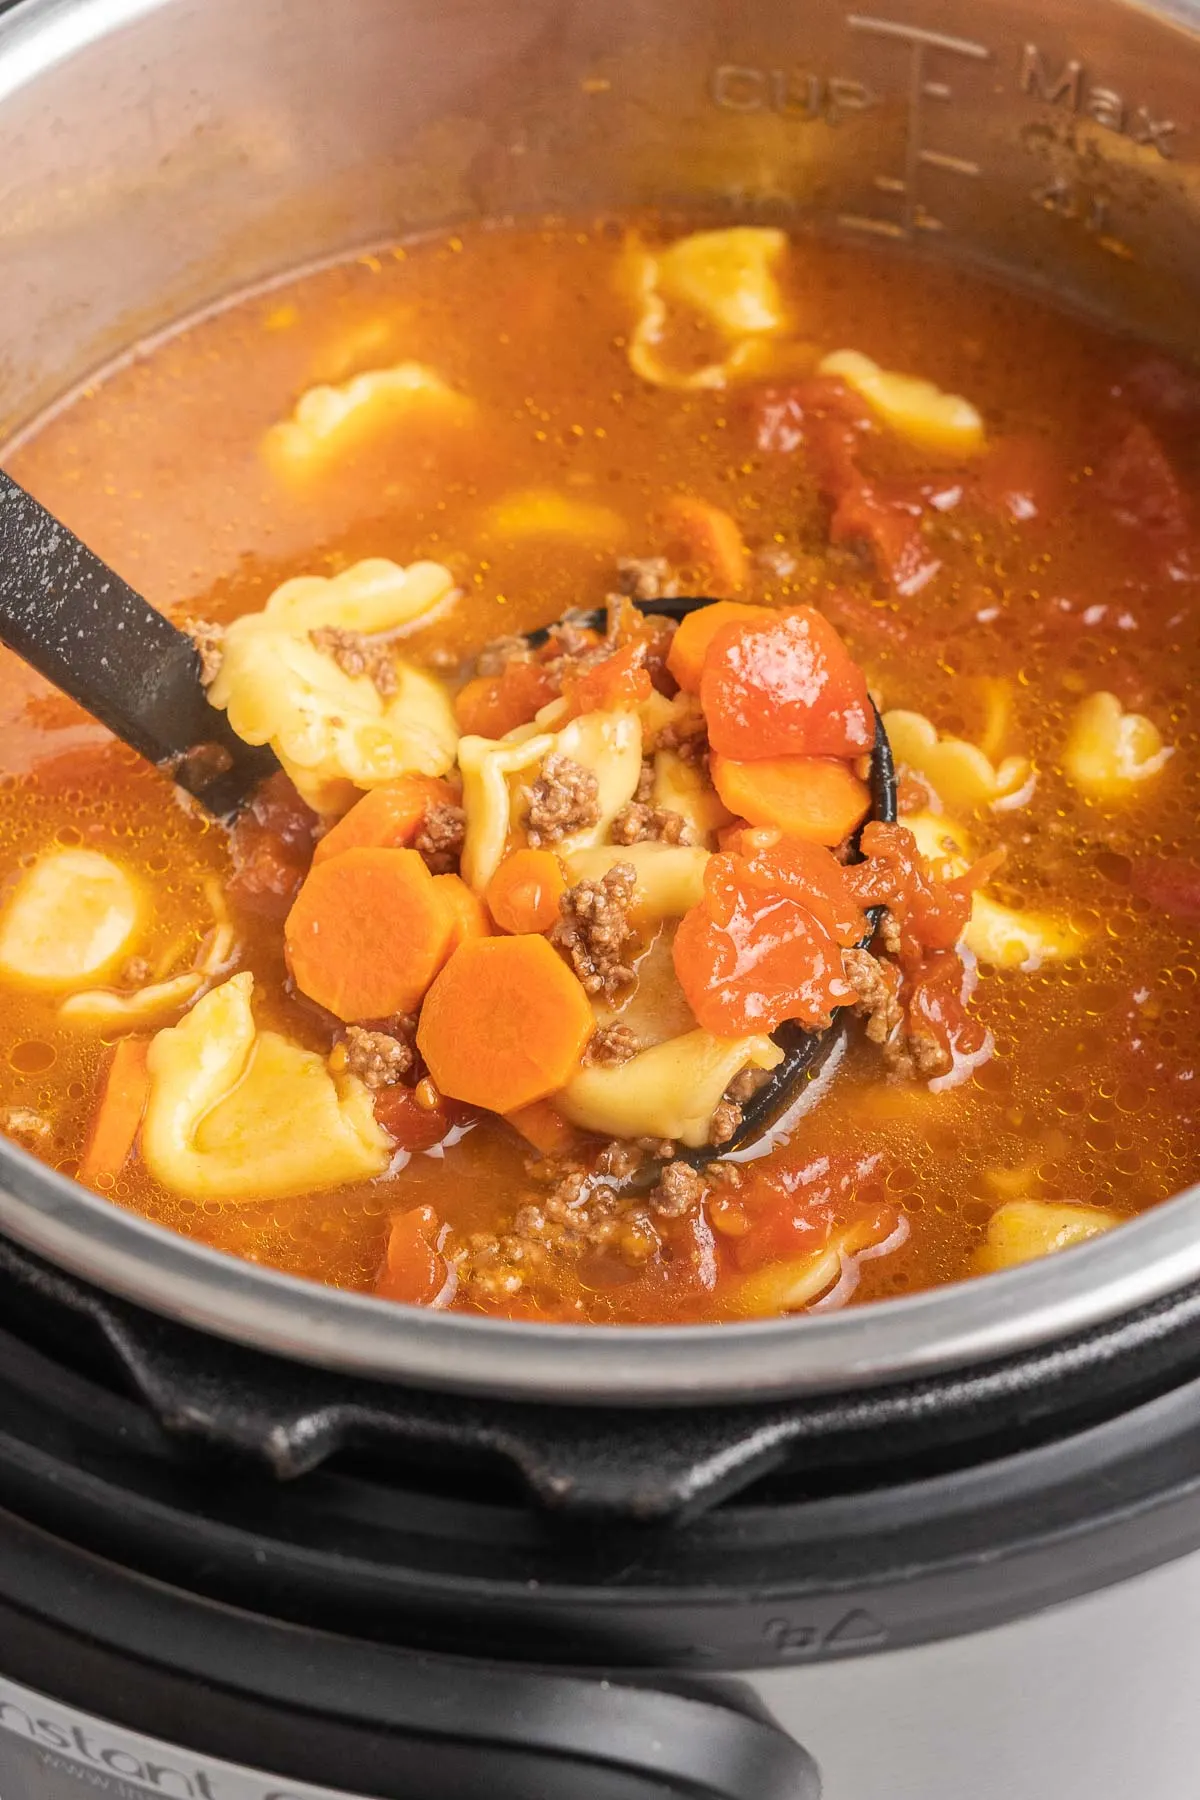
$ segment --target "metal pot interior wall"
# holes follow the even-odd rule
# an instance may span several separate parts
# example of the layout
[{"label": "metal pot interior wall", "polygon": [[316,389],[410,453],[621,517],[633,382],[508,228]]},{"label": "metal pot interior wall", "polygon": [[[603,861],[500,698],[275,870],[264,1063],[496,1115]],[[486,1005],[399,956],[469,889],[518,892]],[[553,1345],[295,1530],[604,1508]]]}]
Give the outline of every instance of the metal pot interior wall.
[{"label": "metal pot interior wall", "polygon": [[850,13],[828,0],[781,8],[772,0],[606,0],[449,0],[435,8],[408,0],[21,0],[0,19],[0,424],[11,428],[120,349],[232,290],[353,247],[470,218],[663,202],[756,215],[795,214],[861,237],[980,261],[1036,281],[1164,340],[1185,344],[1198,290],[1197,74],[1196,8],[1151,12],[1120,0],[889,0],[881,14]]}]

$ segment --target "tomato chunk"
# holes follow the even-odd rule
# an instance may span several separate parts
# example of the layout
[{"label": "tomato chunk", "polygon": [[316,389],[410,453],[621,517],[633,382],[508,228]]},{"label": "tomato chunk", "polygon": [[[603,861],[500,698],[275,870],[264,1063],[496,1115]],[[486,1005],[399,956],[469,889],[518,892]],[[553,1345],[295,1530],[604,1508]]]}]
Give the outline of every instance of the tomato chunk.
[{"label": "tomato chunk", "polygon": [[563,685],[572,717],[595,711],[633,710],[649,699],[652,689],[651,678],[644,665],[647,648],[643,642],[627,644],[609,656],[576,674],[568,669]]},{"label": "tomato chunk", "polygon": [[280,771],[261,784],[235,822],[229,840],[232,873],[226,887],[230,900],[245,911],[273,920],[282,920],[290,910],[313,859],[319,816],[302,800],[288,776]]},{"label": "tomato chunk", "polygon": [[445,1234],[433,1208],[425,1204],[400,1215],[392,1223],[384,1266],[377,1280],[375,1292],[379,1297],[414,1305],[432,1305],[447,1290],[449,1266],[439,1247]]},{"label": "tomato chunk", "polygon": [[843,975],[842,947],[863,934],[863,918],[846,885],[846,872],[822,846],[785,839],[749,857],[733,854],[714,855],[706,868],[704,900],[685,915],[675,936],[673,951],[676,973],[698,1023],[718,1036],[774,1031],[786,1019],[795,1019],[814,1029],[827,1023],[834,1009],[853,997]]},{"label": "tomato chunk", "polygon": [[874,723],[865,675],[850,656],[833,626],[815,608],[801,607],[767,619],[730,623],[715,635],[706,654],[700,692],[714,750],[740,760],[787,755],[853,757],[870,749],[874,742]]}]

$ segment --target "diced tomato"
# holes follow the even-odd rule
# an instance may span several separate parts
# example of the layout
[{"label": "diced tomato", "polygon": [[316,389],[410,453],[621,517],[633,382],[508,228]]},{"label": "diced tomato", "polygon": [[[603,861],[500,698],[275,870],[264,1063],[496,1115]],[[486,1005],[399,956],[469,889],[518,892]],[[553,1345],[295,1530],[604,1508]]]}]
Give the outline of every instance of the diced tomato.
[{"label": "diced tomato", "polygon": [[951,883],[934,881],[917,847],[915,838],[906,827],[871,821],[863,829],[861,846],[865,860],[845,870],[851,891],[864,908],[885,904],[899,919],[902,932],[902,959],[909,964],[920,961],[925,950],[950,950],[957,942],[971,915],[971,888],[966,877]]},{"label": "diced tomato", "polygon": [[873,747],[875,728],[865,675],[854,663],[833,626],[812,607],[801,607],[769,617],[726,625],[714,637],[705,656],[700,693],[713,749],[740,760],[789,754],[853,757]]},{"label": "diced tomato", "polygon": [[568,701],[572,717],[595,711],[634,710],[648,699],[653,690],[651,679],[644,665],[646,652],[644,642],[628,643],[609,656],[577,673],[567,670],[562,689]]},{"label": "diced tomato", "polygon": [[1154,432],[1140,420],[1130,423],[1118,443],[1099,461],[1095,490],[1111,507],[1117,520],[1127,527],[1155,538],[1180,538],[1186,535],[1188,524],[1187,509],[1180,483]]},{"label": "diced tomato", "polygon": [[445,1230],[431,1206],[423,1205],[397,1216],[391,1225],[385,1262],[376,1283],[375,1292],[379,1297],[398,1302],[421,1306],[431,1305],[446,1293],[450,1270],[440,1247],[444,1240]]},{"label": "diced tomato", "polygon": [[873,423],[866,407],[842,381],[820,376],[782,386],[772,386],[757,390],[750,398],[751,418],[756,446],[761,453],[787,455],[803,449],[813,454],[822,472],[851,458],[860,439],[873,430]]},{"label": "diced tomato", "polygon": [[529,723],[541,709],[560,693],[559,676],[553,668],[540,660],[524,661],[514,659],[509,661],[499,675],[477,677],[466,684],[455,697],[455,711],[460,730],[467,734],[493,738],[501,737],[514,728]]},{"label": "diced tomato", "polygon": [[943,1075],[976,1067],[990,1055],[991,1034],[966,1008],[974,977],[953,950],[940,950],[926,955],[905,989],[908,1034],[934,1040],[944,1054]]},{"label": "diced tomato", "polygon": [[1111,390],[1115,399],[1124,400],[1140,411],[1166,424],[1200,421],[1200,377],[1193,371],[1184,369],[1164,356],[1151,355],[1139,359]]},{"label": "diced tomato", "polygon": [[412,1152],[427,1150],[437,1145],[447,1136],[454,1122],[447,1102],[442,1098],[432,1109],[422,1106],[411,1088],[398,1084],[381,1089],[375,1096],[375,1115],[378,1122],[393,1140],[397,1147]]},{"label": "diced tomato", "polygon": [[844,979],[841,948],[862,933],[862,916],[847,891],[846,872],[823,847],[787,839],[751,858],[726,853],[712,857],[705,872],[705,898],[683,917],[673,943],[675,973],[700,1026],[720,1037],[772,1031],[787,1018],[818,1028],[853,996]]},{"label": "diced tomato", "polygon": [[281,772],[266,779],[233,824],[229,844],[233,872],[227,884],[227,894],[235,906],[268,919],[282,920],[288,913],[312,862],[319,816],[303,802],[287,775]]},{"label": "diced tomato", "polygon": [[921,529],[922,503],[897,492],[886,492],[880,484],[860,478],[845,485],[835,503],[830,520],[831,543],[860,542],[870,546],[879,572],[886,576],[897,593],[908,597],[920,591],[938,572],[942,563],[927,545]]},{"label": "diced tomato", "polygon": [[750,1225],[734,1243],[733,1258],[741,1269],[749,1271],[769,1263],[791,1260],[823,1249],[835,1228],[844,1227],[853,1217],[877,1215],[883,1200],[884,1157],[878,1151],[859,1156],[846,1153],[797,1159],[797,1152],[784,1151],[768,1170],[752,1164],[736,1198]]},{"label": "diced tomato", "polygon": [[1175,917],[1186,919],[1200,919],[1200,864],[1178,857],[1147,855],[1133,858],[1130,880],[1132,890],[1160,911]]}]

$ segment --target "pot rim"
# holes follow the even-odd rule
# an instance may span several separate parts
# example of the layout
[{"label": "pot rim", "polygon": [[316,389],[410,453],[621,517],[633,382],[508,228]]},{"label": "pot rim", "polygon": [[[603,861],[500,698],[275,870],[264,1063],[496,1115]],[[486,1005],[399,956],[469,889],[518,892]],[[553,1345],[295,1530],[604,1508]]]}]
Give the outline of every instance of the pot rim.
[{"label": "pot rim", "polygon": [[712,1325],[628,1326],[540,1324],[411,1308],[293,1277],[209,1248],[107,1202],[12,1144],[0,1142],[0,1230],[59,1268],[118,1297],[207,1333],[295,1362],[401,1385],[526,1400],[600,1406],[726,1403],[822,1395],[910,1381],[999,1361],[1100,1327],[1200,1280],[1200,1184],[1109,1233],[1021,1268],[832,1314]]}]

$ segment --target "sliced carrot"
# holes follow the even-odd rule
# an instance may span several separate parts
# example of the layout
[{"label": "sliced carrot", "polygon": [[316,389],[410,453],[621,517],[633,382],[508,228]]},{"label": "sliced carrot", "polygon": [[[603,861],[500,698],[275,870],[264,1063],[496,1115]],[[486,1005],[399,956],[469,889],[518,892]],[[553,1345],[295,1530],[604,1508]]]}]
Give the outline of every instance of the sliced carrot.
[{"label": "sliced carrot", "polygon": [[627,644],[610,656],[587,668],[578,676],[567,675],[563,688],[569,702],[571,717],[597,711],[633,710],[648,700],[653,690],[651,679],[645,667],[646,644],[642,641]]},{"label": "sliced carrot", "polygon": [[82,1183],[93,1187],[101,1178],[116,1179],[132,1149],[147,1103],[150,1083],[147,1067],[148,1041],[137,1038],[124,1038],[117,1042],[110,1061],[104,1091],[77,1176]]},{"label": "sliced carrot", "polygon": [[454,707],[459,728],[464,734],[495,738],[531,721],[539,710],[559,694],[558,674],[538,661],[524,662],[513,660],[497,676],[480,676],[466,683],[455,698]]},{"label": "sliced carrot", "polygon": [[376,1283],[375,1293],[381,1298],[414,1305],[429,1305],[444,1291],[448,1276],[448,1266],[438,1247],[443,1230],[432,1206],[422,1205],[398,1216],[392,1221],[385,1262]]},{"label": "sliced carrot", "polygon": [[508,1114],[507,1121],[522,1137],[543,1155],[552,1156],[567,1155],[582,1142],[582,1134],[561,1116],[550,1100],[541,1100]]},{"label": "sliced carrot", "polygon": [[299,991],[345,1021],[377,1019],[416,1010],[448,953],[455,927],[455,914],[418,852],[408,849],[351,848],[312,869],[286,921],[283,933],[288,964]]},{"label": "sliced carrot", "polygon": [[484,904],[458,875],[449,873],[433,877],[434,886],[452,912],[453,926],[448,955],[465,939],[491,935],[492,923]]},{"label": "sliced carrot", "polygon": [[669,549],[680,548],[688,564],[704,574],[719,596],[736,592],[745,586],[749,572],[748,558],[741,532],[735,520],[726,510],[699,496],[677,495],[669,499],[662,512],[669,538]]},{"label": "sliced carrot", "polygon": [[862,823],[870,809],[870,791],[846,761],[823,757],[785,756],[744,762],[713,753],[711,760],[711,778],[722,801],[730,810],[756,827],[776,827],[787,835],[829,846],[838,845]]},{"label": "sliced carrot", "polygon": [[442,779],[409,773],[367,793],[317,842],[313,859],[314,866],[352,848],[398,848],[406,846],[416,837],[428,808],[439,804],[456,805],[458,797],[454,789]]},{"label": "sliced carrot", "polygon": [[417,1040],[435,1085],[446,1095],[498,1113],[510,1114],[560,1089],[571,1076],[594,1029],[594,1016],[583,987],[543,936],[525,935],[469,940],[457,949],[430,988],[421,1012]]},{"label": "sliced carrot", "polygon": [[516,850],[501,862],[488,884],[484,896],[492,917],[501,930],[513,935],[546,932],[559,916],[559,901],[567,886],[558,858],[551,851],[524,848]]},{"label": "sliced carrot", "polygon": [[680,687],[689,692],[698,692],[705,658],[709,645],[717,632],[727,625],[772,616],[772,609],[723,600],[688,614],[682,621],[673,636],[667,658],[667,668]]}]

